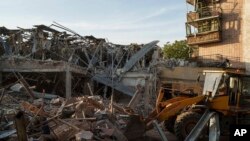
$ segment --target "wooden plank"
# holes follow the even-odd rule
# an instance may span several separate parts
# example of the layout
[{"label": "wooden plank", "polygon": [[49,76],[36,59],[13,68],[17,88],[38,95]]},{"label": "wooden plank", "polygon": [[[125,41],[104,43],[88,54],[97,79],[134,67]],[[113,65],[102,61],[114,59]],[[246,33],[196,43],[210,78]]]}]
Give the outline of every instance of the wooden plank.
[{"label": "wooden plank", "polygon": [[18,138],[19,141],[28,141],[26,131],[25,121],[24,117],[24,113],[21,111],[20,111],[16,114],[15,119],[15,124],[17,132]]},{"label": "wooden plank", "polygon": [[139,100],[142,96],[142,86],[137,86],[136,89],[137,89],[135,93],[129,103],[128,106],[129,107],[133,109],[135,108],[135,105],[137,105],[139,101]]},{"label": "wooden plank", "polygon": [[89,83],[87,83],[87,85],[89,89],[91,95],[93,96],[94,95],[92,91],[91,87]]},{"label": "wooden plank", "polygon": [[25,90],[26,90],[28,95],[33,99],[35,98],[34,93],[30,90],[30,86],[29,85],[23,77],[19,72],[14,72],[14,74],[18,80],[23,86]]},{"label": "wooden plank", "polygon": [[65,105],[67,102],[67,100],[63,101],[62,105],[61,105],[56,114],[57,117],[62,111],[65,106]]},{"label": "wooden plank", "polygon": [[0,90],[3,92],[1,92],[0,101],[0,105],[3,98],[5,93],[4,94],[5,90],[4,88]]}]

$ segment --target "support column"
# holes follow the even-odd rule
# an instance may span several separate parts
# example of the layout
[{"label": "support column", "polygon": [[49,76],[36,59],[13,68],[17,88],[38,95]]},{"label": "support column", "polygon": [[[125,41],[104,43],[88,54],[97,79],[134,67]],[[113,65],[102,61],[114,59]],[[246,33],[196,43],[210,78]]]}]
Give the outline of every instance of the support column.
[{"label": "support column", "polygon": [[65,86],[66,94],[66,98],[70,98],[71,97],[72,87],[72,72],[71,74],[69,67],[71,66],[67,66],[65,77]]}]

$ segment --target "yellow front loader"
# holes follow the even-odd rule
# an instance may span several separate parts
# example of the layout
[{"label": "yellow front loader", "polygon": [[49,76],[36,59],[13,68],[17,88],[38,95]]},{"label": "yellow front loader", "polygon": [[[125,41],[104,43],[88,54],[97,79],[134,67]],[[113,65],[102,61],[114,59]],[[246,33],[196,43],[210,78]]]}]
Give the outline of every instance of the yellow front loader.
[{"label": "yellow front loader", "polygon": [[[172,132],[181,140],[185,140],[188,136],[188,140],[195,138],[196,140],[199,135],[197,131],[199,127],[203,129],[202,133],[200,130],[199,134],[203,133],[203,135],[207,133],[206,129],[210,128],[212,127],[207,127],[211,117],[215,115],[218,117],[216,123],[219,123],[215,134],[219,133],[222,134],[228,135],[229,131],[229,124],[249,124],[250,112],[250,76],[243,73],[236,72],[232,71],[205,71],[204,73],[205,77],[203,91],[201,94],[193,95],[184,95],[175,97],[167,100],[162,87],[156,101],[156,106],[150,115],[146,118],[144,122],[146,123],[148,129],[152,127],[152,121],[157,120],[160,124],[160,122],[164,122],[165,127],[171,132]],[[190,136],[191,130],[197,130],[193,131]],[[215,140],[218,140],[218,134]],[[198,121],[200,125],[197,125]]]},{"label": "yellow front loader", "polygon": [[185,96],[177,97],[168,100],[164,100],[164,92],[163,88],[161,88],[157,99],[156,102],[156,107],[154,110],[149,116],[146,120],[147,123],[154,119],[156,119],[160,122],[164,121],[169,118],[173,116],[176,116],[177,113],[188,106],[190,106],[203,101],[205,98],[206,97],[202,95],[193,97],[183,97]]}]

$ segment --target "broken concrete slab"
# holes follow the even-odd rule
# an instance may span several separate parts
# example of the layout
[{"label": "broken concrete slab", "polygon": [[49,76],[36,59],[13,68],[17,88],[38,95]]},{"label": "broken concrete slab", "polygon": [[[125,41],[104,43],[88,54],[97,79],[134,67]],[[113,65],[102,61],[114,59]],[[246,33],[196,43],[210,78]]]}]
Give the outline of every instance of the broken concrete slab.
[{"label": "broken concrete slab", "polygon": [[85,130],[81,131],[76,134],[75,133],[76,141],[87,141],[93,139],[93,135],[95,135],[93,133],[89,131],[83,131]]}]

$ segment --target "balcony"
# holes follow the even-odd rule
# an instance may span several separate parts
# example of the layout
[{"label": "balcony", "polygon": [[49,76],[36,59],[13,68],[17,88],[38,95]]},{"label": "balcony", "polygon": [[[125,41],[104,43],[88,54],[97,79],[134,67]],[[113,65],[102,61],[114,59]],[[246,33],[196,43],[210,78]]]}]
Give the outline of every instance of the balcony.
[{"label": "balcony", "polygon": [[212,31],[214,32],[209,32],[195,35],[191,35],[187,36],[187,44],[190,45],[197,45],[201,44],[212,43],[221,41],[221,36],[220,31]]},{"label": "balcony", "polygon": [[191,5],[195,5],[195,3],[199,3],[200,2],[209,4],[210,3],[217,3],[221,1],[219,0],[207,0],[209,1],[203,0],[186,0],[186,4],[187,3]]},{"label": "balcony", "polygon": [[188,23],[197,22],[199,21],[212,19],[217,18],[221,18],[221,13],[217,11],[210,11],[208,12],[201,12],[203,13],[195,12],[191,12],[187,13],[187,21]]},{"label": "balcony", "polygon": [[195,0],[186,0],[186,2],[192,5],[196,4],[195,3]]},{"label": "balcony", "polygon": [[198,11],[199,15],[199,18],[203,18],[216,17],[221,17],[221,11],[220,13],[217,9],[213,10],[206,8],[201,8],[199,12]]},{"label": "balcony", "polygon": [[199,14],[196,12],[190,12],[188,13],[187,14],[187,22],[190,22],[188,23],[195,21],[199,19]]}]

